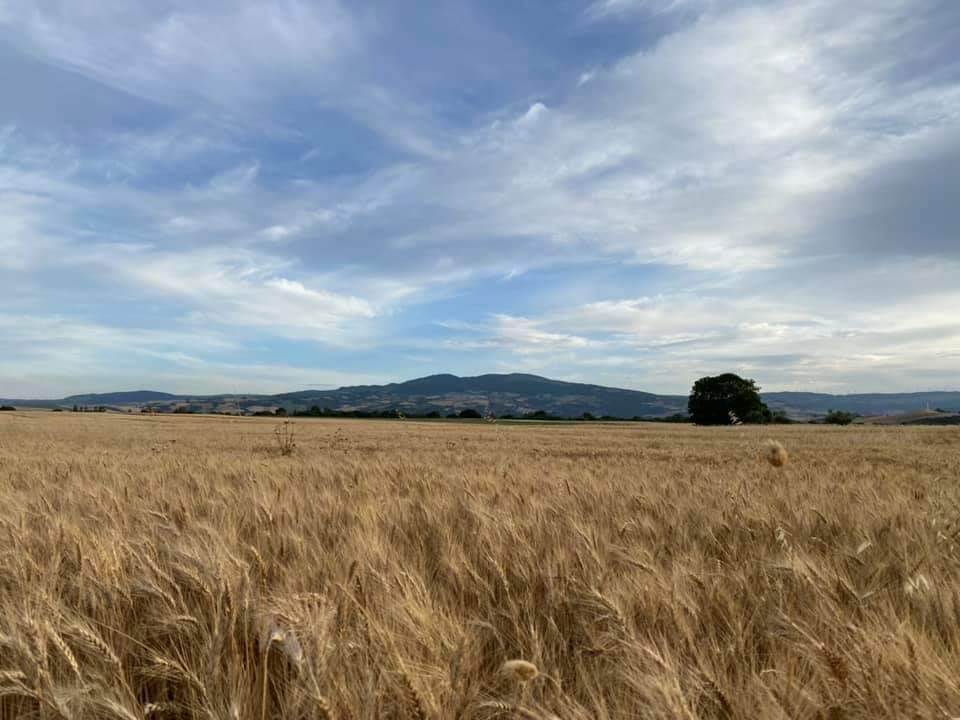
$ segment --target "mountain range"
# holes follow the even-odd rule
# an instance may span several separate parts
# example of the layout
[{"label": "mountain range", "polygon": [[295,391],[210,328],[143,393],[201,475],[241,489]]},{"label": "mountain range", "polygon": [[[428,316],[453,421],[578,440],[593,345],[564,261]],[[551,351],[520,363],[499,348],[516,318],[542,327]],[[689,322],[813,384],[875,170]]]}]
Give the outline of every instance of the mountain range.
[{"label": "mountain range", "polygon": [[[152,391],[139,391],[75,395],[55,400],[0,400],[0,404],[22,407],[71,408],[75,406],[99,406],[122,411],[150,407],[162,411],[171,411],[181,408],[196,412],[250,413],[282,407],[289,412],[317,407],[340,411],[367,411],[400,410],[408,414],[449,413],[471,408],[496,415],[521,415],[538,411],[565,417],[578,417],[587,412],[597,416],[656,418],[685,413],[687,398],[682,395],[662,395],[590,384],[565,382],[528,374],[511,373],[461,377],[450,374],[433,375],[400,383],[343,387],[333,390],[307,390],[271,395],[253,394],[181,395]],[[832,409],[872,416],[910,413],[937,408],[960,413],[960,392],[883,393],[839,395],[799,392],[763,393],[763,400],[774,410],[784,410],[790,417],[801,419],[820,417]]]}]

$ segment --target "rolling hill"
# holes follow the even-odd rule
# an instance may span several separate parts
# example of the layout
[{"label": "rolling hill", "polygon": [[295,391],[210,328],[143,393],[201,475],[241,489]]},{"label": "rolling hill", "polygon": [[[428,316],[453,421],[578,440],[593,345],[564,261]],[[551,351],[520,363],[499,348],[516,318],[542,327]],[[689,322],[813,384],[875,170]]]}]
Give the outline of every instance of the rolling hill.
[{"label": "rolling hill", "polygon": [[314,406],[345,410],[383,410],[396,408],[408,412],[454,412],[469,408],[501,415],[508,414],[519,415],[540,410],[559,416],[579,416],[585,412],[620,417],[647,416],[664,416],[685,411],[686,398],[682,396],[659,395],[638,391],[559,381],[528,374],[492,374],[470,377],[443,374],[380,386],[352,386],[324,392],[306,391],[275,396],[285,405]]},{"label": "rolling hill", "polygon": [[774,410],[785,410],[791,417],[817,416],[825,414],[829,410],[844,410],[866,416],[897,415],[931,409],[941,408],[949,411],[960,412],[960,392],[879,393],[838,395],[815,393],[793,392],[777,392],[775,393],[763,393],[763,400]]},{"label": "rolling hill", "polygon": [[144,390],[93,394],[80,394],[67,397],[61,401],[66,404],[89,405],[120,405],[143,404],[155,402],[176,401],[180,396],[162,392]]},{"label": "rolling hill", "polygon": [[[596,416],[631,417],[663,417],[686,411],[686,396],[654,394],[640,391],[560,381],[529,374],[513,373],[461,377],[450,374],[438,374],[399,383],[342,387],[334,390],[308,390],[272,395],[178,395],[146,390],[127,392],[75,395],[58,400],[0,400],[19,407],[59,407],[69,409],[74,405],[105,406],[120,410],[129,410],[147,407],[168,411],[181,407],[200,412],[221,412],[242,413],[282,407],[289,411],[304,410],[315,407],[341,411],[366,411],[401,410],[409,414],[436,412],[444,414],[470,408],[499,415],[520,415],[541,410],[557,416],[576,417],[588,412]],[[796,392],[764,393],[763,398],[773,410],[782,410],[795,419],[823,416],[830,409],[851,411],[866,416],[894,415],[934,408],[960,412],[960,392],[891,393],[839,395]]]}]

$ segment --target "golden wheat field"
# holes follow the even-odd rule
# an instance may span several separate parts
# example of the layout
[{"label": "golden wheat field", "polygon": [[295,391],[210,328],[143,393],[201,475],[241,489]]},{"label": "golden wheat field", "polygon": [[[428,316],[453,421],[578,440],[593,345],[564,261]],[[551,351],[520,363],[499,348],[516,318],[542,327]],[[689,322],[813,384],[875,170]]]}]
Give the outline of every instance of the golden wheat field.
[{"label": "golden wheat field", "polygon": [[[274,419],[88,415],[16,412],[0,417],[0,718],[217,718],[227,719],[520,718],[948,718],[960,716],[960,433],[956,428],[820,427],[716,428],[626,423],[562,425],[296,420],[293,453],[277,450]],[[766,439],[781,441],[790,457],[781,468],[766,462]]]}]

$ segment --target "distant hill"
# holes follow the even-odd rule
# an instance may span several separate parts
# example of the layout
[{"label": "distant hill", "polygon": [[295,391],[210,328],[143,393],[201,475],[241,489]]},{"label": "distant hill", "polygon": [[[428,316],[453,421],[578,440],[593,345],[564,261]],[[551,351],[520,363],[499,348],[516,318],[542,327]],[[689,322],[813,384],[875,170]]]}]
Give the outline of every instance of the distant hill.
[{"label": "distant hill", "polygon": [[147,390],[92,394],[83,394],[70,396],[63,399],[62,403],[67,404],[88,405],[120,405],[143,404],[155,402],[174,401],[184,397],[167,393]]},{"label": "distant hill", "polygon": [[383,410],[396,408],[408,412],[456,412],[469,408],[498,415],[512,414],[517,415],[542,410],[555,415],[573,417],[589,412],[597,416],[633,417],[638,416],[664,416],[685,411],[687,397],[658,395],[637,391],[559,381],[528,374],[490,374],[473,377],[458,377],[447,373],[381,386],[350,386],[331,391],[304,391],[273,396],[286,406],[305,407],[315,406],[341,410]]},{"label": "distant hill", "polygon": [[915,412],[891,414],[878,416],[863,416],[857,419],[857,423],[881,425],[960,425],[960,413],[942,412],[922,410]]},{"label": "distant hill", "polygon": [[918,412],[928,408],[933,409],[940,408],[950,411],[960,412],[960,392],[879,393],[838,395],[797,392],[763,393],[763,400],[774,410],[785,410],[790,416],[816,416],[825,414],[829,410],[844,410],[867,416],[893,415]]},{"label": "distant hill", "polygon": [[[686,412],[686,395],[662,395],[590,384],[565,382],[530,374],[512,373],[461,377],[449,374],[438,374],[399,383],[342,387],[334,390],[306,390],[275,395],[236,395],[186,396],[145,390],[126,392],[75,395],[59,400],[28,401],[4,399],[0,402],[21,407],[40,407],[105,406],[121,410],[137,409],[146,406],[168,411],[180,408],[201,412],[245,412],[282,407],[289,411],[306,410],[314,406],[339,411],[377,411],[398,409],[409,414],[436,412],[447,414],[469,408],[502,416],[544,411],[556,416],[575,417],[588,413],[601,417],[662,417]],[[960,412],[960,392],[940,392],[836,395],[818,393],[782,392],[763,394],[763,398],[773,410],[782,410],[792,417],[801,419],[822,416],[829,410],[845,410],[865,416],[886,416],[918,412],[930,407]]]}]

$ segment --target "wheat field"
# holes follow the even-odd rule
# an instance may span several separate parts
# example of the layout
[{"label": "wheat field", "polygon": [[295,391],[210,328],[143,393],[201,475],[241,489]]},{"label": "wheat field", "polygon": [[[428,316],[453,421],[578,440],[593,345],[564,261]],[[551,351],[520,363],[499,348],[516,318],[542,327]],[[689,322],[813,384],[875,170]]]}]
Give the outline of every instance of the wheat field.
[{"label": "wheat field", "polygon": [[[948,718],[960,716],[960,435],[956,428],[820,427],[714,428],[629,423],[561,425],[297,420],[290,454],[278,450],[275,419],[122,416],[16,412],[0,419],[0,718],[204,718],[233,719],[514,718],[574,720],[636,718]],[[790,458],[779,468],[765,460],[767,438],[781,442]]]}]

